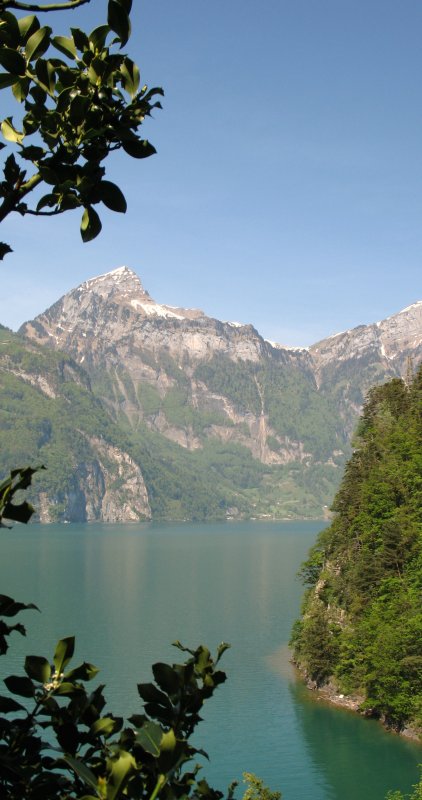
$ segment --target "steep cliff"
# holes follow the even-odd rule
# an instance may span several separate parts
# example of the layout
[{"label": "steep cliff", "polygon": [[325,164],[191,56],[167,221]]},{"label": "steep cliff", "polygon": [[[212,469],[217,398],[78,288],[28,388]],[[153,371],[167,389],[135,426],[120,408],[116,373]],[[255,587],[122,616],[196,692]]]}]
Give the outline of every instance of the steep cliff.
[{"label": "steep cliff", "polygon": [[43,463],[48,469],[35,475],[32,499],[42,522],[61,521],[130,521],[150,518],[151,513],[141,469],[122,447],[122,437],[91,391],[88,375],[68,355],[51,352],[25,340],[3,328],[0,332],[0,431],[2,471],[6,472],[11,466]]}]

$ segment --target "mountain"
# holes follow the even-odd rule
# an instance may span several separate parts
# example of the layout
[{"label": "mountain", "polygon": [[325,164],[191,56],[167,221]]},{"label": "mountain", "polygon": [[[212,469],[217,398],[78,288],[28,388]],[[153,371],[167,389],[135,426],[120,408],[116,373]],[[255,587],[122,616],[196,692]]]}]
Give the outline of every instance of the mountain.
[{"label": "mountain", "polygon": [[407,726],[422,732],[422,627],[421,606],[422,544],[422,415],[422,367],[408,384],[397,378],[371,390],[358,428],[355,451],[347,465],[342,483],[333,505],[335,516],[331,526],[322,533],[302,569],[302,575],[308,587],[304,600],[301,620],[296,624],[292,640],[296,661],[316,687],[329,683],[330,696],[345,703],[344,696],[352,696],[354,705],[366,713],[381,717],[387,725],[401,730]]},{"label": "mountain", "polygon": [[251,325],[214,320],[199,310],[162,305],[152,299],[133,270],[123,267],[90,280],[73,290],[38,317],[20,328],[21,341],[31,342],[48,351],[64,352],[89,378],[90,391],[128,444],[128,450],[142,471],[153,516],[180,518],[255,516],[320,516],[325,514],[340,479],[343,465],[351,452],[350,436],[366,393],[372,384],[406,372],[410,357],[416,364],[422,355],[422,303],[418,303],[383,322],[354,329],[319,342],[310,348],[288,348],[266,341]]},{"label": "mountain", "polygon": [[369,389],[374,385],[394,377],[403,377],[422,361],[422,302],[417,302],[398,313],[384,320],[371,325],[363,326],[334,335],[312,346],[309,350],[314,366],[314,374],[319,391],[332,399],[345,422],[346,430],[349,436],[353,431],[357,418]]},{"label": "mountain", "polygon": [[147,493],[140,467],[126,451],[124,437],[111,420],[91,391],[88,375],[66,354],[52,352],[18,336],[5,328],[0,328],[0,426],[2,467],[4,472],[17,465],[47,464],[49,469],[36,475],[37,492],[30,495],[37,509],[37,517],[43,522],[63,520],[84,522],[99,519],[108,522],[148,519],[152,516]]}]

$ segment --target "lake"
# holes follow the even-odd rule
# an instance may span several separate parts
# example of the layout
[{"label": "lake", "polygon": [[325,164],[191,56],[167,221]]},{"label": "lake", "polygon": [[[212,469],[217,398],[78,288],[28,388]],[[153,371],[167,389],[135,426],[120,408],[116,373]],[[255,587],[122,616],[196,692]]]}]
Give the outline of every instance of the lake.
[{"label": "lake", "polygon": [[86,659],[101,668],[99,679],[107,684],[106,694],[113,712],[129,715],[141,708],[135,684],[151,680],[150,665],[156,661],[179,661],[180,652],[170,646],[175,639],[192,648],[203,642],[212,649],[223,640],[233,645],[221,662],[229,678],[205,707],[195,743],[209,751],[210,763],[204,763],[204,773],[213,786],[223,789],[234,779],[240,779],[244,771],[256,772],[272,789],[282,790],[284,800],[384,800],[388,788],[408,790],[417,779],[422,747],[385,732],[378,723],[327,705],[300,683],[289,663],[287,643],[293,621],[299,614],[302,586],[295,576],[323,523],[311,522],[247,522],[210,524],[182,524],[18,526],[12,531],[1,530],[0,591],[23,601],[36,603],[43,612],[25,611],[26,640],[16,636],[10,654],[0,662],[6,675],[21,671],[25,653],[52,657],[57,639],[73,634],[78,638],[74,665]]}]

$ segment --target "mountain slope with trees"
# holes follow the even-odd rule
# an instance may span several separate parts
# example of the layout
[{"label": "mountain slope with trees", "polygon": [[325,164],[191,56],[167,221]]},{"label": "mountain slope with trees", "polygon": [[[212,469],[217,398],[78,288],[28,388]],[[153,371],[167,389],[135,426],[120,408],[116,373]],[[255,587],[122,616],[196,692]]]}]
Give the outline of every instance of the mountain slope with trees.
[{"label": "mountain slope with trees", "polygon": [[295,660],[310,680],[321,686],[331,680],[337,692],[362,696],[361,710],[382,718],[386,724],[399,729],[409,725],[421,727],[422,720],[422,368],[408,383],[395,379],[370,391],[357,432],[354,454],[347,465],[343,481],[334,502],[335,519],[330,527],[322,532],[302,570],[302,577],[308,588],[304,600],[301,619],[295,626],[292,639]]},{"label": "mountain slope with trees", "polygon": [[385,321],[336,335],[308,349],[292,349],[266,341],[252,325],[216,320],[201,311],[160,304],[150,296],[133,270],[122,266],[77,286],[35,319],[23,325],[19,333],[49,350],[66,352],[89,376],[92,391],[115,425],[122,431],[145,477],[152,513],[156,518],[181,519],[259,517],[290,518],[304,517],[323,518],[338,486],[347,457],[351,454],[350,436],[365,395],[372,384],[404,375],[407,356],[418,360],[422,355],[422,303],[414,304]]}]

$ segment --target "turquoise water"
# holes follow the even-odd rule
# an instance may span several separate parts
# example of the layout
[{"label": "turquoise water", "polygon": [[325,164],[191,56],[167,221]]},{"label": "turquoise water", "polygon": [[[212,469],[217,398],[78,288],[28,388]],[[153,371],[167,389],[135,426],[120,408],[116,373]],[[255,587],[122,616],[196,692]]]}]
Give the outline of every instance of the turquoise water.
[{"label": "turquoise water", "polygon": [[288,661],[287,642],[292,624],[299,611],[302,588],[295,575],[322,524],[312,522],[251,522],[218,524],[21,526],[1,533],[0,591],[23,601],[36,603],[43,613],[26,612],[27,639],[16,638],[12,653],[0,662],[7,675],[20,670],[26,652],[51,658],[57,638],[77,634],[76,662],[87,660],[101,667],[100,679],[107,684],[107,695],[114,713],[130,714],[141,709],[135,685],[150,679],[150,665],[155,661],[179,660],[179,652],[170,646],[176,638],[192,648],[202,642],[213,648],[222,640],[232,643],[222,662],[229,679],[204,709],[204,721],[198,731],[197,744],[207,750],[211,758],[203,773],[222,790],[245,771],[255,772],[288,800],[383,800],[389,787],[408,791],[418,776],[417,764],[422,761],[422,748],[383,731],[377,723],[324,704],[297,681]]}]

